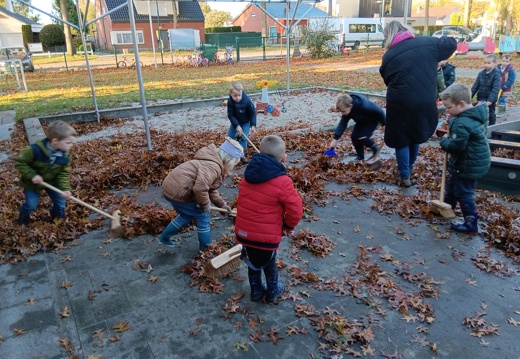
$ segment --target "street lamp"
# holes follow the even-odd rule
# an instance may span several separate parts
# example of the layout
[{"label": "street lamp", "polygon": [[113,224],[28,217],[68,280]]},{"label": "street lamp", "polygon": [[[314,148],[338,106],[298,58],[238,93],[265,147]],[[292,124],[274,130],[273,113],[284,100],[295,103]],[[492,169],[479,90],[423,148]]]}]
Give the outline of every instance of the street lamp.
[{"label": "street lamp", "polygon": [[382,0],[378,0],[374,2],[378,4],[379,4],[379,12],[380,24],[382,24],[383,11],[383,7],[384,1]]}]

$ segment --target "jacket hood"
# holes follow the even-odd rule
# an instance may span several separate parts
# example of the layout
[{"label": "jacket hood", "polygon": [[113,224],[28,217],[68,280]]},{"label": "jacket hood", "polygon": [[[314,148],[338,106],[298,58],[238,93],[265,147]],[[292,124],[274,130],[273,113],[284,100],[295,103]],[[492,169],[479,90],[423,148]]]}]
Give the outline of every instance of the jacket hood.
[{"label": "jacket hood", "polygon": [[194,158],[195,160],[210,161],[217,163],[221,168],[222,170],[223,168],[223,164],[221,159],[219,155],[218,154],[217,147],[213,144],[211,144],[206,147],[204,147],[200,149],[195,153]]},{"label": "jacket hood", "polygon": [[262,183],[266,182],[274,178],[279,176],[286,175],[286,169],[284,165],[279,161],[268,155],[263,153],[254,154],[244,173],[244,177],[247,182],[255,184]]},{"label": "jacket hood", "polygon": [[473,107],[459,114],[459,116],[461,116],[469,118],[482,124],[486,124],[488,120],[488,112],[487,105],[484,103]]}]

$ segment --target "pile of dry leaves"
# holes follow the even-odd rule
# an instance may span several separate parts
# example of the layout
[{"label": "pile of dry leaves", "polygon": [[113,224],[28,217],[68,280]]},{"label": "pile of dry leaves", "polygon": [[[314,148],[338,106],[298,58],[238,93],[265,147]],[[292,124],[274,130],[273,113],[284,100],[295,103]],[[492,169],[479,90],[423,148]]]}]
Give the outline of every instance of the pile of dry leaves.
[{"label": "pile of dry leaves", "polygon": [[[73,166],[71,181],[74,195],[109,212],[117,208],[122,211],[126,238],[146,234],[154,234],[166,225],[174,212],[156,204],[143,205],[134,200],[132,196],[152,185],[159,185],[168,172],[177,165],[189,159],[199,147],[223,140],[211,132],[171,133],[151,131],[154,149],[149,151],[142,136],[119,135],[109,140],[99,139],[77,143],[73,150]],[[398,191],[371,189],[371,185],[379,182],[395,184],[395,170],[394,161],[385,161],[379,171],[370,171],[360,163],[345,163],[322,156],[324,143],[328,141],[330,134],[323,132],[294,133],[287,128],[278,128],[276,132],[282,135],[290,152],[302,154],[289,165],[288,171],[303,199],[307,218],[312,220],[312,205],[325,205],[331,195],[339,195],[344,198],[354,197],[358,199],[372,198],[376,203],[373,208],[383,214],[396,213],[411,220],[439,221],[429,211],[428,201],[438,196],[441,159],[438,148],[425,146],[421,149],[422,161],[416,164],[417,194],[410,196]],[[1,202],[0,263],[15,263],[40,250],[60,250],[66,242],[101,226],[101,218],[91,219],[89,210],[69,200],[67,208],[67,219],[58,225],[48,221],[48,196],[43,196],[43,203],[33,215],[32,225],[27,228],[18,227],[16,223],[19,207],[23,200],[23,194],[17,183],[17,174],[12,161],[5,161],[0,176]],[[494,193],[478,192],[477,199],[485,238],[517,261],[520,253],[520,232],[519,213]],[[3,147],[11,151],[14,156],[26,143],[22,126],[18,123],[11,140],[2,142]],[[84,123],[74,125],[80,134],[97,131],[107,126],[118,126],[114,120],[102,120],[101,123]],[[332,181],[353,186],[341,193],[333,193],[325,190],[325,184]],[[110,191],[134,189],[124,195],[116,196]],[[237,185],[242,175],[233,175],[233,182]]]}]

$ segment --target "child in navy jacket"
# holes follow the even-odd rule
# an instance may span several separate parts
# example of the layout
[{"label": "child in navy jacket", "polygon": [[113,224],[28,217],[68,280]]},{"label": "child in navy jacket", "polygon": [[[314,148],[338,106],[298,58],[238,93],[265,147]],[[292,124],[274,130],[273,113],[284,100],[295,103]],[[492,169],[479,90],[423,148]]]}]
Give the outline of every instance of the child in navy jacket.
[{"label": "child in navy jacket", "polygon": [[[231,122],[227,136],[233,139],[238,139],[245,151],[248,143],[246,138],[242,134],[248,137],[250,132],[254,134],[256,130],[256,109],[253,103],[243,89],[242,83],[235,82],[230,85],[229,98],[227,102],[227,109],[228,117]],[[245,156],[240,160],[244,163],[249,163]]]},{"label": "child in navy jacket", "polygon": [[351,118],[355,121],[355,125],[351,135],[351,139],[357,155],[356,160],[364,160],[365,156],[365,147],[370,148],[375,155],[378,148],[376,144],[371,138],[372,134],[379,124],[385,127],[386,119],[384,111],[378,106],[360,94],[342,94],[337,97],[336,108],[342,115],[339,123],[333,135],[333,139],[328,148],[333,149],[347,128],[348,123]]}]

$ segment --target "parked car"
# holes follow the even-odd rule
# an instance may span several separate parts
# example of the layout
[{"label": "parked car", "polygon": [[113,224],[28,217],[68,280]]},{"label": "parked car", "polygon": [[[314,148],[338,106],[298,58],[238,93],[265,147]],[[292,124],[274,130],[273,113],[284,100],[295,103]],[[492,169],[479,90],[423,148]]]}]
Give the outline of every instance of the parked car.
[{"label": "parked car", "polygon": [[30,72],[34,72],[34,66],[31,55],[24,46],[12,46],[8,47],[0,47],[0,61],[5,60],[20,59],[24,70],[25,71]]},{"label": "parked car", "polygon": [[454,30],[439,30],[432,34],[433,37],[439,37],[446,36],[455,38],[458,42],[470,41],[467,36],[461,33]]},{"label": "parked car", "polygon": [[451,26],[446,26],[441,29],[444,30],[453,30],[464,35],[465,36],[467,41],[472,41],[476,36],[477,38],[477,34],[468,28],[463,26],[453,25],[449,25]]}]

